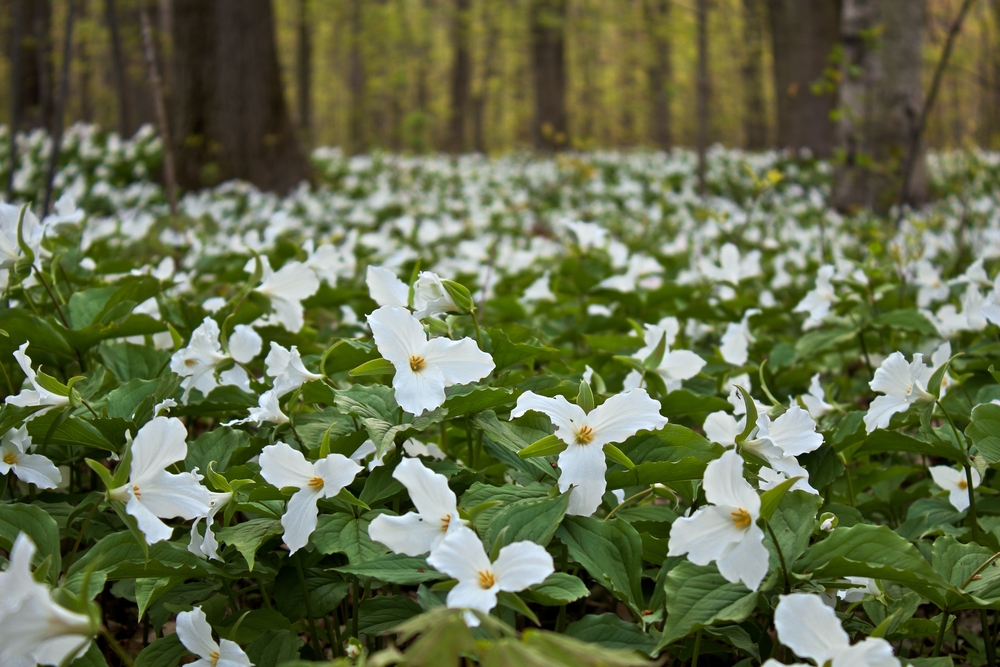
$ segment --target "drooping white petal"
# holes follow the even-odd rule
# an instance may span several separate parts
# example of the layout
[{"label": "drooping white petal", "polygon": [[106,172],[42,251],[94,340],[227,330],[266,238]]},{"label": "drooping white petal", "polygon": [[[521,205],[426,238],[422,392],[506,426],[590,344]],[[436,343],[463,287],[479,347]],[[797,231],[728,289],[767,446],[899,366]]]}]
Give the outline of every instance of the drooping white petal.
[{"label": "drooping white petal", "polygon": [[691,562],[703,566],[722,557],[732,544],[743,539],[745,531],[737,527],[732,516],[733,508],[710,505],[699,509],[690,517],[679,517],[672,525],[669,539],[668,556],[680,556],[686,554]]},{"label": "drooping white petal", "polygon": [[[188,520],[204,515],[209,509],[209,491],[199,483],[198,478],[191,473],[174,474],[161,470],[143,478],[141,485],[135,484],[131,490],[141,503],[158,517],[163,518],[177,517]],[[140,486],[137,491],[134,486]]]},{"label": "drooping white petal", "polygon": [[402,459],[393,472],[393,477],[405,486],[411,499],[419,514],[429,519],[449,517],[458,519],[456,494],[449,488],[447,478],[443,475],[433,472],[417,459]]},{"label": "drooping white petal", "polygon": [[551,556],[544,547],[529,541],[520,541],[507,545],[501,549],[496,560],[493,564],[493,571],[496,576],[498,586],[500,590],[510,592],[519,592],[533,585],[543,582],[548,576],[554,572],[554,564]]},{"label": "drooping white petal", "polygon": [[409,287],[390,270],[382,267],[368,266],[366,276],[366,283],[368,287],[370,296],[379,306],[391,306],[406,308],[408,304]]},{"label": "drooping white petal", "polygon": [[203,611],[200,607],[196,607],[190,611],[178,613],[176,620],[176,633],[182,644],[192,653],[202,658],[211,660],[219,651],[219,646],[212,637],[212,630]]},{"label": "drooping white petal", "polygon": [[139,480],[150,474],[158,472],[177,461],[183,460],[187,454],[187,429],[179,419],[170,417],[156,417],[140,428],[132,444],[132,462],[130,476],[131,480]]},{"label": "drooping white petal", "polygon": [[843,649],[833,658],[831,667],[900,667],[901,663],[894,655],[892,646],[885,639],[869,637],[854,645]]},{"label": "drooping white petal", "polygon": [[586,423],[593,429],[593,439],[588,446],[599,447],[609,443],[622,442],[641,430],[655,430],[663,427],[669,421],[660,415],[660,403],[650,397],[644,389],[637,389],[612,396],[586,416]]},{"label": "drooping white petal", "polygon": [[435,338],[428,341],[423,357],[429,367],[440,369],[447,386],[472,383],[485,377],[494,370],[495,364],[491,356],[479,348],[474,340],[467,338],[455,341],[445,338]]},{"label": "drooping white petal", "polygon": [[478,582],[480,571],[490,571],[491,564],[480,540],[470,528],[461,527],[449,533],[446,537],[427,559],[429,564],[437,570],[454,578],[461,582],[472,581]]},{"label": "drooping white petal", "polygon": [[705,471],[703,485],[707,502],[717,505],[746,509],[754,520],[758,519],[760,508],[760,498],[754,489],[743,477],[743,458],[734,450],[727,450],[720,458],[709,463]]},{"label": "drooping white petal", "polygon": [[515,407],[511,412],[511,419],[520,417],[530,410],[540,412],[548,416],[556,429],[556,435],[566,443],[571,444],[575,443],[576,429],[586,421],[587,415],[577,404],[571,404],[564,396],[545,397],[530,391],[526,391],[519,396]]},{"label": "drooping white petal", "polygon": [[698,374],[707,362],[695,353],[687,350],[671,350],[665,354],[660,366],[656,369],[656,373],[672,379],[681,380],[690,379]]},{"label": "drooping white petal", "polygon": [[[761,431],[757,437],[762,438],[768,438],[787,455],[796,456],[814,451],[823,444],[823,435],[816,432],[816,424],[806,411],[797,406],[793,405],[789,410],[772,422],[769,421],[766,415],[761,415],[757,423]],[[764,427],[760,428],[763,421]]]},{"label": "drooping white petal", "polygon": [[818,595],[797,593],[781,596],[775,611],[774,622],[780,642],[792,649],[796,655],[811,659],[820,665],[832,658],[849,645],[849,639],[834,611],[822,601]]},{"label": "drooping white petal", "polygon": [[767,573],[769,566],[769,554],[763,543],[764,533],[756,524],[751,524],[744,534],[741,540],[729,545],[722,556],[716,562],[719,573],[729,581],[734,583],[740,581],[751,590],[757,590]]},{"label": "drooping white petal", "polygon": [[147,543],[151,545],[161,541],[169,540],[174,530],[167,525],[132,494],[126,503],[126,510],[128,514],[134,517],[140,530],[145,536]]},{"label": "drooping white petal", "polygon": [[872,380],[869,384],[872,390],[890,395],[906,396],[910,392],[912,385],[911,367],[901,352],[894,352],[886,358],[875,372]]},{"label": "drooping white petal", "polygon": [[40,489],[46,489],[57,488],[62,480],[62,475],[58,468],[46,456],[34,454],[19,454],[13,467],[14,474],[23,482],[34,484]]},{"label": "drooping white petal", "polygon": [[894,414],[908,410],[911,403],[904,395],[894,394],[886,394],[875,397],[863,419],[866,426],[866,432],[870,433],[879,428],[887,428]]},{"label": "drooping white petal", "polygon": [[259,460],[262,475],[268,483],[278,488],[292,487],[301,488],[308,486],[309,481],[315,476],[313,467],[305,458],[301,452],[292,448],[286,443],[279,441],[272,445],[264,447],[260,455]]},{"label": "drooping white petal", "polygon": [[734,445],[736,437],[742,433],[744,427],[743,420],[738,421],[734,416],[724,411],[719,411],[708,414],[704,422],[703,427],[706,437],[711,441],[728,447]]},{"label": "drooping white petal", "polygon": [[276,315],[275,319],[289,331],[298,332],[304,324],[302,301],[312,295],[319,289],[320,283],[314,272],[300,262],[292,261],[282,266],[279,270],[265,277],[257,291],[270,298],[272,307]]},{"label": "drooping white petal", "polygon": [[413,357],[424,357],[427,345],[427,339],[422,326],[405,308],[390,306],[383,306],[368,315],[367,320],[379,353],[396,367],[398,373],[402,367],[409,367]]},{"label": "drooping white petal", "polygon": [[446,536],[446,530],[443,531],[441,522],[427,519],[414,511],[401,516],[377,515],[369,524],[369,537],[387,547],[394,552],[416,557],[434,550]]},{"label": "drooping white petal", "polygon": [[226,639],[220,639],[220,649],[218,661],[214,667],[254,667],[248,657],[241,647],[233,641]]},{"label": "drooping white petal", "polygon": [[487,614],[497,604],[496,586],[486,589],[482,588],[477,580],[463,580],[448,592],[446,601],[448,608],[464,608],[475,609]]},{"label": "drooping white petal", "polygon": [[413,372],[408,363],[404,366],[398,366],[392,381],[396,402],[405,411],[417,416],[424,412],[433,410],[442,405],[446,399],[445,388],[447,384],[439,368],[428,366],[417,372]]},{"label": "drooping white petal", "polygon": [[248,363],[261,352],[262,344],[262,340],[260,336],[251,326],[242,325],[236,325],[232,334],[229,339],[229,351],[234,360],[241,363]]},{"label": "drooping white petal", "polygon": [[558,462],[561,472],[559,479],[560,491],[565,492],[572,487],[567,514],[585,516],[591,516],[600,506],[606,487],[605,475],[607,468],[606,458],[602,448],[592,443],[582,445],[573,443],[558,456]]},{"label": "drooping white petal", "polygon": [[307,544],[310,536],[316,527],[318,519],[318,512],[317,501],[322,495],[320,491],[307,486],[293,494],[287,504],[286,510],[281,519],[281,524],[284,529],[283,542],[289,549],[290,553],[294,553]]},{"label": "drooping white petal", "polygon": [[314,474],[323,480],[322,495],[326,497],[331,497],[336,495],[353,481],[357,474],[361,472],[364,468],[341,454],[330,454],[326,458],[320,459],[313,465]]}]

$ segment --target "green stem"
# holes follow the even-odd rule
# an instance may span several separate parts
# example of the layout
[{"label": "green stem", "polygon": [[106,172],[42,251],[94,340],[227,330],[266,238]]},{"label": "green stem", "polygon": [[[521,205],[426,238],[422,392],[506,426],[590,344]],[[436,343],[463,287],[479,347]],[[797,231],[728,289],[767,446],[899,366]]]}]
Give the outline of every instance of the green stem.
[{"label": "green stem", "polygon": [[471,313],[472,320],[478,345],[481,350],[483,349],[482,335],[478,318],[478,312],[474,309]]},{"label": "green stem", "polygon": [[955,436],[957,445],[961,448],[964,444],[967,459],[963,466],[965,470],[968,495],[969,495],[969,508],[968,519],[971,523],[971,527],[973,540],[977,541],[981,538],[978,523],[978,516],[971,468],[968,462],[972,459],[970,445],[966,439],[962,436],[949,412],[944,408],[939,399],[935,399],[935,402],[947,419]]},{"label": "green stem", "polygon": [[946,629],[949,612],[946,610],[942,610],[942,618],[938,634],[931,658],[932,657],[938,657],[943,643],[944,636]]},{"label": "green stem", "polygon": [[691,667],[697,667],[699,659],[701,641],[702,637],[702,630],[698,630],[696,634],[691,665]]},{"label": "green stem", "polygon": [[92,506],[84,522],[81,526],[80,530],[73,547],[66,562],[66,573],[68,571],[78,550],[85,531],[100,501],[95,501]]},{"label": "green stem", "polygon": [[319,639],[312,611],[312,607],[308,588],[301,563],[301,556],[296,556],[295,562],[299,580],[302,591],[307,619],[314,648],[315,655],[317,660],[321,660],[325,657],[320,646]]},{"label": "green stem", "polygon": [[99,634],[104,637],[109,647],[122,661],[127,667],[133,667],[133,661],[132,657],[120,644],[117,640],[105,627],[101,627]]},{"label": "green stem", "polygon": [[352,636],[354,639],[358,639],[359,631],[359,609],[360,581],[356,578],[352,586]]},{"label": "green stem", "polygon": [[647,489],[625,499],[611,511],[607,515],[604,520],[606,521],[612,518],[615,513],[624,506],[633,500],[642,496],[647,495],[653,491],[652,487]]},{"label": "green stem", "polygon": [[986,609],[980,609],[980,617],[983,630],[983,636],[988,667],[996,667],[996,656],[992,633],[990,630],[988,615]]},{"label": "green stem", "polygon": [[778,555],[783,574],[784,582],[784,592],[787,596],[790,592],[790,584],[786,562],[776,536],[771,527],[769,521],[765,521],[765,526],[772,539],[774,545]]},{"label": "green stem", "polygon": [[852,478],[850,470],[850,462],[848,461],[845,465],[845,474],[847,482],[849,497],[850,504],[852,508],[856,508],[855,492],[854,491]]},{"label": "green stem", "polygon": [[1000,552],[997,552],[988,559],[971,574],[964,582],[960,588],[964,590],[986,567],[1000,556]]}]

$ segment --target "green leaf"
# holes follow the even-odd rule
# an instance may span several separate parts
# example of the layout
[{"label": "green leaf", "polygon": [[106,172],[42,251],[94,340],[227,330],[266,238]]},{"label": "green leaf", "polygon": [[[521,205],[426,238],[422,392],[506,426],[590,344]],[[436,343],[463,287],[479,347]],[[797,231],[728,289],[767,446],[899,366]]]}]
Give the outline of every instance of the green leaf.
[{"label": "green leaf", "polygon": [[[198,436],[188,447],[188,454],[185,460],[185,466],[187,470],[192,470],[196,467],[203,471],[207,470],[210,463],[215,462],[213,468],[218,471],[223,472],[230,468],[234,457],[241,459],[238,455],[241,451],[251,449],[251,440],[246,432],[226,426],[219,426]],[[247,459],[243,459],[238,462],[243,463]]]},{"label": "green leaf", "polygon": [[368,361],[360,365],[349,371],[350,377],[358,377],[378,375],[389,375],[395,373],[395,367],[388,359],[380,358]]},{"label": "green leaf", "polygon": [[223,528],[217,532],[217,539],[222,543],[234,546],[247,562],[249,571],[253,571],[256,553],[263,543],[274,537],[283,534],[284,530],[279,520],[265,518],[254,518],[236,525]]},{"label": "green leaf", "polygon": [[964,432],[989,464],[1000,462],[1000,406],[992,403],[985,403],[975,407],[972,411],[970,423]]},{"label": "green leaf", "polygon": [[163,372],[168,369],[170,355],[169,351],[159,350],[153,347],[125,342],[121,343],[104,342],[98,348],[102,363],[114,376],[121,383],[126,383],[133,380],[154,380]]},{"label": "green leaf", "polygon": [[522,596],[530,601],[547,606],[559,606],[587,596],[591,593],[584,582],[577,577],[563,572],[554,572],[541,583],[537,584],[522,592]]},{"label": "green leaf", "polygon": [[727,400],[718,397],[696,394],[686,390],[682,389],[669,392],[661,402],[662,407],[660,413],[664,416],[670,418],[717,411],[730,411],[732,407]]},{"label": "green leaf", "polygon": [[363,601],[360,606],[359,612],[359,633],[372,637],[382,635],[393,631],[401,623],[421,613],[421,607],[415,602],[407,597],[399,595],[388,596],[380,595]]},{"label": "green leaf", "polygon": [[648,655],[652,653],[656,646],[656,641],[648,634],[644,632],[635,624],[624,621],[615,614],[610,613],[586,615],[566,627],[565,634],[580,640],[597,644],[606,648],[630,651],[637,650]]},{"label": "green leaf", "polygon": [[52,559],[48,575],[52,584],[58,580],[61,569],[61,557],[59,528],[55,520],[39,506],[16,503],[0,505],[0,546],[9,552],[18,535],[24,532],[38,548],[33,562],[36,567],[47,558]]},{"label": "green leaf", "polygon": [[399,554],[383,554],[361,563],[338,567],[337,571],[346,574],[362,577],[368,577],[382,582],[410,586],[428,582],[446,579],[447,575],[441,574],[429,566],[424,557],[412,557]]},{"label": "green leaf", "polygon": [[554,535],[565,515],[569,502],[569,493],[564,493],[552,498],[519,500],[500,509],[491,519],[488,532],[485,537],[485,543],[489,545],[494,544],[501,530],[506,529],[503,539],[505,545],[520,541],[527,540],[546,546]]},{"label": "green leaf", "polygon": [[602,521],[585,517],[570,516],[564,519],[556,535],[569,549],[570,557],[584,567],[595,580],[628,605],[635,615],[640,615],[645,610],[641,583],[642,569],[642,542],[638,533],[627,522],[617,519]]},{"label": "green leaf", "polygon": [[483,446],[492,457],[514,469],[530,475],[538,480],[548,477],[555,480],[556,474],[548,462],[534,459],[521,459],[518,453],[532,443],[545,437],[548,433],[540,429],[524,427],[523,423],[534,423],[540,427],[548,419],[543,417],[533,422],[528,418],[521,418],[518,424],[500,422],[493,411],[484,411],[472,417],[471,422],[475,427],[481,429],[484,436]]},{"label": "green leaf", "polygon": [[267,630],[246,647],[246,653],[251,663],[256,667],[278,667],[281,663],[299,658],[299,649],[302,644],[300,637],[293,630]]},{"label": "green leaf", "polygon": [[833,579],[854,576],[884,579],[897,582],[924,596],[943,609],[947,603],[946,592],[958,592],[956,588],[935,571],[914,546],[887,527],[859,524],[854,526],[834,529],[827,538],[812,546],[793,568],[798,573],[809,573],[814,580]]},{"label": "green leaf", "polygon": [[[315,617],[322,617],[328,615],[342,602],[349,593],[350,585],[344,578],[337,573],[313,569],[304,569],[305,587],[309,595],[309,608]],[[307,608],[297,567],[287,567],[282,568],[274,583],[275,608],[290,621],[294,622],[306,617]]]},{"label": "green leaf", "polygon": [[188,650],[180,641],[179,637],[175,634],[169,634],[154,641],[141,651],[134,661],[134,667],[176,667],[182,658],[190,655]]},{"label": "green leaf", "polygon": [[513,610],[525,616],[537,626],[541,625],[537,616],[527,605],[520,596],[515,593],[501,590],[497,594],[498,603],[503,606]]},{"label": "green leaf", "polygon": [[773,488],[768,490],[761,495],[760,517],[766,521],[770,520],[771,517],[786,494],[791,488],[801,477],[793,477],[782,482]]},{"label": "green leaf", "polygon": [[876,429],[866,437],[863,445],[856,452],[860,454],[865,454],[889,452],[909,452],[919,454],[944,457],[961,462],[965,460],[965,454],[949,443],[942,440],[931,442],[917,439],[892,430]]},{"label": "green leaf", "polygon": [[814,357],[820,352],[824,352],[838,347],[849,341],[854,341],[858,334],[858,328],[836,327],[828,330],[811,331],[798,338],[795,344],[795,355],[797,360],[806,360]]},{"label": "green leaf", "polygon": [[746,440],[757,425],[758,414],[757,413],[756,404],[747,390],[737,384],[737,388],[743,398],[746,411],[746,424],[743,432],[736,437],[736,443],[740,444]]},{"label": "green leaf", "polygon": [[952,356],[933,373],[928,383],[928,387],[927,391],[936,398],[940,398],[941,392],[941,384],[950,367],[951,362],[957,357],[963,354],[959,353]]},{"label": "green leaf", "polygon": [[663,334],[657,345],[653,350],[642,362],[643,367],[645,371],[654,371],[659,368],[662,363],[666,347],[666,334]]},{"label": "green leaf", "polygon": [[731,583],[722,576],[714,565],[699,566],[687,561],[682,561],[667,574],[666,583],[667,614],[661,638],[657,646],[658,650],[704,627],[723,622],[741,622],[751,614],[756,606],[758,594],[740,583]]},{"label": "green leaf", "polygon": [[359,519],[343,513],[319,516],[317,527],[309,540],[322,554],[344,553],[352,565],[368,562],[372,559],[387,552],[384,546],[370,539],[368,529],[371,519],[378,515],[380,510],[364,513]]},{"label": "green leaf", "polygon": [[514,392],[506,388],[470,384],[450,387],[446,389],[446,400],[442,407],[446,410],[450,419],[468,414],[481,412],[510,404],[514,399]]},{"label": "green leaf", "polygon": [[636,475],[636,466],[623,452],[611,443],[608,443],[602,448],[605,455],[613,461],[623,466],[635,475]]},{"label": "green leaf", "polygon": [[518,452],[518,456],[523,459],[557,455],[566,449],[568,445],[556,435],[553,434],[536,441]]},{"label": "green leaf", "polygon": [[927,334],[935,337],[939,335],[937,329],[925,316],[915,309],[901,309],[882,313],[872,319],[872,323],[874,327],[896,330],[904,330]]},{"label": "green leaf", "polygon": [[349,339],[340,339],[324,352],[320,367],[321,371],[330,376],[352,369],[379,356],[377,350],[372,342]]},{"label": "green leaf", "polygon": [[442,279],[441,283],[445,290],[462,313],[469,313],[475,310],[475,305],[470,292],[464,285],[448,279]]},{"label": "green leaf", "polygon": [[609,471],[606,476],[609,489],[618,489],[636,486],[647,486],[659,483],[666,484],[679,481],[690,480],[700,480],[703,476],[707,463],[694,457],[687,457],[679,461],[658,461],[642,463],[635,466],[635,471]]}]

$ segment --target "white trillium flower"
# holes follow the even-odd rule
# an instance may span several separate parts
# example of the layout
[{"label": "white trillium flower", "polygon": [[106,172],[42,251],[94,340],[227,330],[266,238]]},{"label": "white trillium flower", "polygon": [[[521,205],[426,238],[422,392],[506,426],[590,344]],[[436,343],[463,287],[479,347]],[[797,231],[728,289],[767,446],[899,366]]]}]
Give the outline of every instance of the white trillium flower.
[{"label": "white trillium flower", "polygon": [[281,409],[278,396],[273,389],[266,391],[259,396],[258,401],[258,407],[248,409],[249,416],[243,419],[226,422],[224,425],[231,426],[247,423],[253,423],[259,425],[266,423],[282,424],[290,422],[288,417]]},{"label": "white trillium flower", "polygon": [[456,341],[445,338],[428,339],[419,321],[404,308],[384,305],[369,315],[368,320],[377,347],[382,356],[393,364],[395,371],[392,383],[398,405],[415,416],[437,408],[445,402],[445,387],[474,382],[485,377],[494,370],[495,365],[490,355],[480,350],[474,340],[466,338]]},{"label": "white trillium flower", "polygon": [[934,397],[925,390],[933,371],[923,363],[923,354],[914,353],[912,363],[907,363],[903,354],[899,352],[895,352],[886,358],[875,372],[873,379],[869,384],[871,389],[885,395],[874,398],[864,419],[867,433],[871,433],[877,428],[887,428],[894,414],[908,410],[914,402],[933,401]]},{"label": "white trillium flower", "polygon": [[41,416],[53,409],[69,405],[69,398],[52,392],[44,388],[38,383],[36,374],[31,365],[31,360],[26,353],[29,343],[25,342],[14,352],[14,356],[32,389],[24,389],[18,394],[14,396],[8,396],[5,400],[5,404],[23,407],[46,406],[41,410],[37,411],[27,418],[27,420]]},{"label": "white trillium flower", "polygon": [[819,382],[820,374],[816,372],[811,379],[808,393],[804,394],[799,397],[801,401],[813,419],[818,419],[834,408],[825,401],[825,392]]},{"label": "white trillium flower", "polygon": [[178,613],[176,619],[176,633],[182,645],[193,654],[199,656],[199,660],[191,663],[192,667],[254,667],[240,645],[227,639],[222,639],[217,643],[213,638],[211,628],[203,611],[199,606],[190,611]]},{"label": "white trillium flower", "polygon": [[[656,325],[645,325],[644,347],[631,356],[640,361],[644,360],[655,351],[662,339],[665,343],[664,353],[661,363],[653,371],[662,378],[668,392],[681,389],[683,381],[696,376],[706,364],[705,360],[693,352],[686,350],[670,350],[680,327],[675,317],[666,318]],[[626,390],[639,387],[641,382],[641,375],[638,371],[632,370],[623,385]]]},{"label": "white trillium flower", "polygon": [[[941,465],[929,467],[934,483],[949,493],[949,502],[959,511],[963,511],[969,508],[971,491],[969,487],[968,482],[964,469],[957,470],[948,466]],[[981,477],[978,470],[971,468],[972,485],[973,489],[978,487],[981,482]]]},{"label": "white trillium flower", "polygon": [[763,543],[764,533],[756,523],[760,516],[760,496],[743,477],[743,460],[735,450],[728,450],[720,458],[707,465],[703,483],[706,498],[710,505],[700,508],[690,517],[679,517],[672,526],[668,547],[668,556],[681,556],[686,554],[691,562],[703,566],[715,561],[719,571],[726,580],[734,583],[742,581],[749,589],[756,590],[767,574],[769,563],[769,554]]},{"label": "white trillium flower", "polygon": [[25,425],[18,429],[12,429],[7,431],[0,440],[0,475],[4,475],[11,471],[22,481],[36,485],[39,489],[46,489],[57,488],[62,481],[62,476],[58,468],[46,456],[28,453],[31,448],[32,441]]},{"label": "white trillium flower", "polygon": [[[828,665],[832,667],[899,667],[901,663],[893,654],[892,646],[883,638],[869,638],[851,646],[849,637],[842,627],[835,611],[822,601],[819,595],[798,593],[781,596],[775,611],[774,623],[780,642],[794,651],[796,655],[812,660],[818,666]],[[763,667],[781,667],[781,663],[771,659]]]},{"label": "white trillium flower", "polygon": [[848,583],[855,584],[856,587],[845,589],[841,589],[837,591],[837,597],[849,604],[862,601],[866,595],[878,596],[882,595],[882,591],[879,589],[875,579],[863,577],[846,577],[845,579]]},{"label": "white trillium flower", "polygon": [[302,453],[281,441],[264,448],[259,458],[261,474],[267,482],[280,489],[290,487],[298,489],[292,496],[281,519],[284,530],[283,540],[292,553],[306,545],[317,524],[318,510],[317,503],[320,498],[334,497],[353,480],[362,467],[340,454],[334,454],[315,462],[308,462]]},{"label": "white trillium flower", "polygon": [[[177,351],[171,356],[170,365],[171,370],[184,378],[180,386],[184,389],[181,402],[186,403],[192,389],[196,389],[206,396],[220,384],[215,374],[216,367],[230,358],[242,364],[248,363],[259,354],[262,346],[262,339],[249,325],[237,325],[229,339],[230,356],[223,351],[219,342],[220,330],[217,321],[207,316],[203,321],[192,333],[191,338],[187,346]],[[249,377],[244,369],[237,365],[221,374],[221,384],[236,386],[249,393]]]},{"label": "white trillium flower", "polygon": [[370,297],[380,306],[392,306],[404,308],[408,308],[409,287],[389,269],[383,267],[369,266],[366,273],[366,283],[368,287]]},{"label": "white trillium flower", "polygon": [[270,299],[274,320],[290,332],[299,332],[304,324],[304,309],[301,302],[316,293],[320,286],[320,282],[313,271],[301,262],[293,261],[286,262],[278,271],[273,271],[266,257],[262,257],[263,275],[262,283],[254,290]]},{"label": "white trillium flower", "polygon": [[300,387],[307,382],[322,379],[322,375],[315,374],[307,370],[302,361],[296,346],[292,346],[290,350],[272,341],[270,345],[270,351],[265,360],[266,375],[273,378],[273,392],[280,397]]},{"label": "white trillium flower", "polygon": [[414,457],[423,456],[439,460],[446,458],[446,455],[437,444],[433,443],[425,444],[414,439],[410,438],[403,443],[404,452],[409,456]]},{"label": "white trillium flower", "polygon": [[178,517],[187,520],[205,516],[210,507],[209,491],[199,483],[198,477],[189,472],[174,474],[164,469],[187,456],[187,429],[178,418],[156,417],[142,427],[131,444],[132,459],[129,480],[126,485],[108,491],[109,498],[126,502],[126,511],[135,518],[148,543],[152,544],[170,539],[173,531],[161,519]]},{"label": "white trillium flower", "polygon": [[831,281],[836,269],[831,265],[824,265],[818,270],[815,287],[794,307],[793,312],[805,312],[809,314],[807,319],[803,322],[802,329],[807,330],[819,326],[830,313],[832,305],[836,302],[836,293]]},{"label": "white trillium flower", "polygon": [[447,478],[430,470],[417,459],[403,459],[393,472],[393,477],[405,486],[417,511],[398,516],[381,514],[373,519],[369,527],[369,536],[374,540],[383,544],[396,553],[415,556],[434,551],[449,534],[463,527],[463,521],[459,519],[455,493],[448,486]]},{"label": "white trillium flower", "polygon": [[[209,491],[209,508],[204,517],[196,518],[191,528],[190,541],[188,547],[188,551],[197,556],[221,560],[218,554],[218,542],[212,530],[215,516],[223,507],[231,501],[233,494],[229,492],[220,493]],[[202,518],[205,518],[205,531],[203,537],[198,534],[198,527]]]},{"label": "white trillium flower", "polygon": [[36,550],[35,545],[25,533],[20,533],[14,541],[7,570],[0,574],[0,598],[3,602],[0,612],[0,665],[22,666],[47,665],[58,667],[84,653],[94,633],[87,616],[70,611],[55,603],[48,588],[34,579],[31,566]]},{"label": "white trillium flower", "polygon": [[735,445],[735,440],[745,429],[746,416],[739,419],[724,411],[717,411],[707,415],[703,425],[706,438],[725,447],[731,447]]},{"label": "white trillium flower", "polygon": [[[18,243],[18,224],[21,207],[6,203],[0,202],[0,269],[7,270],[13,269],[16,262],[24,255]],[[29,208],[25,213],[22,228],[22,236],[29,247],[37,257],[46,225],[41,224],[37,217]]]},{"label": "white trillium flower", "polygon": [[742,366],[747,362],[749,344],[756,340],[750,332],[749,323],[749,318],[760,313],[760,309],[747,310],[739,323],[729,323],[726,331],[721,339],[720,352],[725,361],[735,366]]},{"label": "white trillium flower", "polygon": [[[413,286],[414,293],[413,298],[414,318],[421,319],[438,315],[445,312],[459,312],[460,310],[443,286],[441,278],[433,272],[423,271],[419,275]],[[381,267],[368,266],[366,280],[371,298],[380,306],[392,306],[402,308],[409,308],[409,286],[397,277],[391,270]]]},{"label": "white trillium flower", "polygon": [[[497,603],[497,593],[502,591],[515,593],[542,582],[555,571],[553,559],[544,547],[529,541],[514,542],[500,549],[496,562],[491,563],[481,541],[472,530],[463,526],[448,534],[428,558],[428,563],[437,570],[458,580],[458,584],[449,591],[446,602],[449,608],[473,609],[487,614]],[[473,626],[479,621],[470,615],[465,618]]]},{"label": "white trillium flower", "polygon": [[366,468],[370,471],[383,465],[385,456],[395,451],[395,444],[390,442],[381,455],[377,455],[377,448],[374,442],[370,439],[366,439],[361,446],[348,457],[360,465],[364,465],[364,461],[369,455],[376,454],[368,464]]},{"label": "white trillium flower", "polygon": [[547,415],[555,427],[555,435],[569,446],[559,454],[558,464],[561,471],[559,482],[560,491],[565,492],[572,487],[567,513],[572,515],[591,516],[599,507],[606,488],[605,476],[607,464],[603,448],[606,444],[624,441],[641,430],[656,430],[666,425],[668,420],[660,415],[660,404],[643,389],[636,389],[610,397],[588,414],[580,406],[570,403],[562,395],[552,398],[541,396],[530,391],[524,393],[519,397],[515,408],[511,413],[511,419],[518,418],[530,409]]}]

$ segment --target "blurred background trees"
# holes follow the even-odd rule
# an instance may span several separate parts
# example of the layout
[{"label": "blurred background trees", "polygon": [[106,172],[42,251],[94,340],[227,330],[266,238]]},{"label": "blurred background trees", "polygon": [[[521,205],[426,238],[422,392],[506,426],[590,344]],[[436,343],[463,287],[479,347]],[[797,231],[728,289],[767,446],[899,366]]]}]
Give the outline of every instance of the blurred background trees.
[{"label": "blurred background trees", "polygon": [[[381,149],[396,151],[501,151],[518,148],[568,149],[727,145],[750,148],[802,148],[839,161],[837,200],[843,206],[882,205],[884,186],[868,178],[872,161],[898,174],[908,159],[910,140],[947,37],[964,0],[217,0],[144,0],[155,29],[155,53],[163,75],[162,93],[173,134],[180,184],[189,187],[240,176],[268,188],[285,189],[303,175],[309,148],[332,144],[352,153]],[[0,123],[17,122],[18,128],[53,127],[65,16],[71,2],[76,10],[66,121],[85,120],[127,134],[156,121],[154,95],[144,57],[137,0],[0,0]],[[1000,0],[981,0],[973,4],[959,32],[917,148],[1000,147]],[[922,198],[921,160],[916,159],[908,199]]]}]

